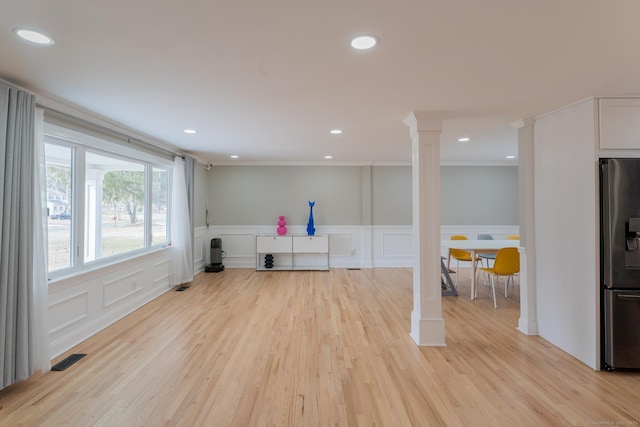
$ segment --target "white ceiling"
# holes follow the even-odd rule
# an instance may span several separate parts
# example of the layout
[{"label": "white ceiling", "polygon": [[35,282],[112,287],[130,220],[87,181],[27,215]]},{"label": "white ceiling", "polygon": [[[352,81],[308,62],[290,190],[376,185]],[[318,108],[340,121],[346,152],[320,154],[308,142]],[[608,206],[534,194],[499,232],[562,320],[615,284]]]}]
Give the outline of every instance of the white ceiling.
[{"label": "white ceiling", "polygon": [[[441,147],[442,163],[517,163],[504,157],[516,153],[516,132],[509,124],[523,117],[532,117],[591,96],[640,94],[640,0],[330,0],[208,0],[115,0],[96,2],[81,0],[4,0],[0,9],[0,76],[23,87],[64,100],[187,151],[204,163],[301,163],[310,162],[379,164],[411,161],[409,132],[402,120],[413,111],[446,112]],[[16,38],[11,29],[20,26],[42,31],[55,38],[54,46],[36,46]],[[381,43],[371,51],[355,51],[348,45],[352,35],[374,33]],[[198,129],[196,136],[182,133],[185,127]],[[333,127],[345,130],[341,136],[328,134]],[[469,136],[472,142],[459,144],[458,137]],[[241,156],[232,162],[230,154]],[[329,153],[334,160],[322,160]]]}]

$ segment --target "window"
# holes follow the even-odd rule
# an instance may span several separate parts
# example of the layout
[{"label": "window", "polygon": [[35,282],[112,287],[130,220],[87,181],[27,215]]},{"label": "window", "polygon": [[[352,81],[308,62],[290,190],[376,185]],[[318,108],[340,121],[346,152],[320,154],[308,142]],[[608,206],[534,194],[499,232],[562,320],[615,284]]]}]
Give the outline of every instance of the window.
[{"label": "window", "polygon": [[72,188],[72,163],[73,149],[69,147],[45,143],[46,167],[47,206],[48,222],[48,259],[49,271],[54,271],[71,267],[71,249],[72,245],[71,236]]},{"label": "window", "polygon": [[136,159],[136,152],[128,148],[73,131],[55,131],[59,127],[51,125],[45,133],[45,152],[47,177],[48,249],[49,273],[68,274],[91,263],[99,263],[103,260],[166,245],[168,240],[168,210],[171,164],[168,160],[155,158],[141,151]]},{"label": "window", "polygon": [[168,240],[167,230],[168,216],[168,199],[169,187],[168,170],[156,167],[152,168],[152,177],[151,218],[151,245],[165,244]]},{"label": "window", "polygon": [[133,251],[145,247],[144,211],[145,199],[145,165],[104,155],[88,152],[86,156],[85,169],[85,227],[85,262]]}]

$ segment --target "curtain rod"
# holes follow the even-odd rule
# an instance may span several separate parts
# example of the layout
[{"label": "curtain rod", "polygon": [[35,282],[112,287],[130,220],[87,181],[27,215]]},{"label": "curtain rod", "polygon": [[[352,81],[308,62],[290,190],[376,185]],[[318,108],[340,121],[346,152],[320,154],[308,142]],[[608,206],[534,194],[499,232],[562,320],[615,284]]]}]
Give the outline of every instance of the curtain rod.
[{"label": "curtain rod", "polygon": [[124,133],[100,124],[95,123],[85,119],[77,117],[71,114],[61,111],[40,103],[36,101],[36,106],[55,114],[61,115],[104,132],[125,140],[128,143],[140,144],[157,151],[160,151],[185,160],[185,155],[168,150],[138,138],[132,137]]}]

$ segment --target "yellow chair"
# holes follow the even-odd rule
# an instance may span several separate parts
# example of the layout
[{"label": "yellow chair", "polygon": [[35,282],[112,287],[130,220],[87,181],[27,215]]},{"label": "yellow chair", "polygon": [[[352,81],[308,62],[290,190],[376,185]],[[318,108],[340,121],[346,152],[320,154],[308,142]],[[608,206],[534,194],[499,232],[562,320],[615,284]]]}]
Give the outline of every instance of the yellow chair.
[{"label": "yellow chair", "polygon": [[[507,236],[507,240],[520,240],[520,238],[519,234],[512,234]],[[516,277],[514,276],[510,278],[514,279]],[[508,281],[507,284],[508,286]],[[506,294],[505,295],[506,297]]]},{"label": "yellow chair", "polygon": [[[449,254],[449,258],[447,264],[447,268],[449,268],[451,258],[453,258],[457,261],[456,268],[456,274],[455,285],[457,286],[458,281],[459,269],[459,261],[468,262],[472,262],[471,255],[469,251],[458,249],[450,249]],[[467,237],[462,235],[452,235],[449,240],[467,240]],[[478,256],[474,261],[476,263],[482,260]]]},{"label": "yellow chair", "polygon": [[519,253],[517,248],[502,248],[497,252],[495,261],[492,268],[479,268],[490,276],[494,304],[494,308],[497,308],[494,279],[497,280],[497,277],[502,276],[507,276],[505,283],[505,297],[507,297],[507,290],[509,278],[512,278],[514,274],[518,273],[520,268],[520,260]]}]

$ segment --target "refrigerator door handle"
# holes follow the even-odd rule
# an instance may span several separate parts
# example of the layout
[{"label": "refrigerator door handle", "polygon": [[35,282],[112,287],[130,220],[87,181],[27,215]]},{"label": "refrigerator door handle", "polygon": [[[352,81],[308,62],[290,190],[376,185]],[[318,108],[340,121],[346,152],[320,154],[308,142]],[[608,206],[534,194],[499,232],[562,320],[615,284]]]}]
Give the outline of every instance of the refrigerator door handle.
[{"label": "refrigerator door handle", "polygon": [[601,238],[603,258],[602,273],[603,286],[608,287],[613,286],[613,277],[611,262],[611,241],[610,218],[611,203],[610,196],[612,183],[610,181],[610,167],[608,161],[603,159],[600,166],[601,182],[601,231]]},{"label": "refrigerator door handle", "polygon": [[640,302],[640,295],[630,294],[617,294],[616,296],[618,300]]}]

